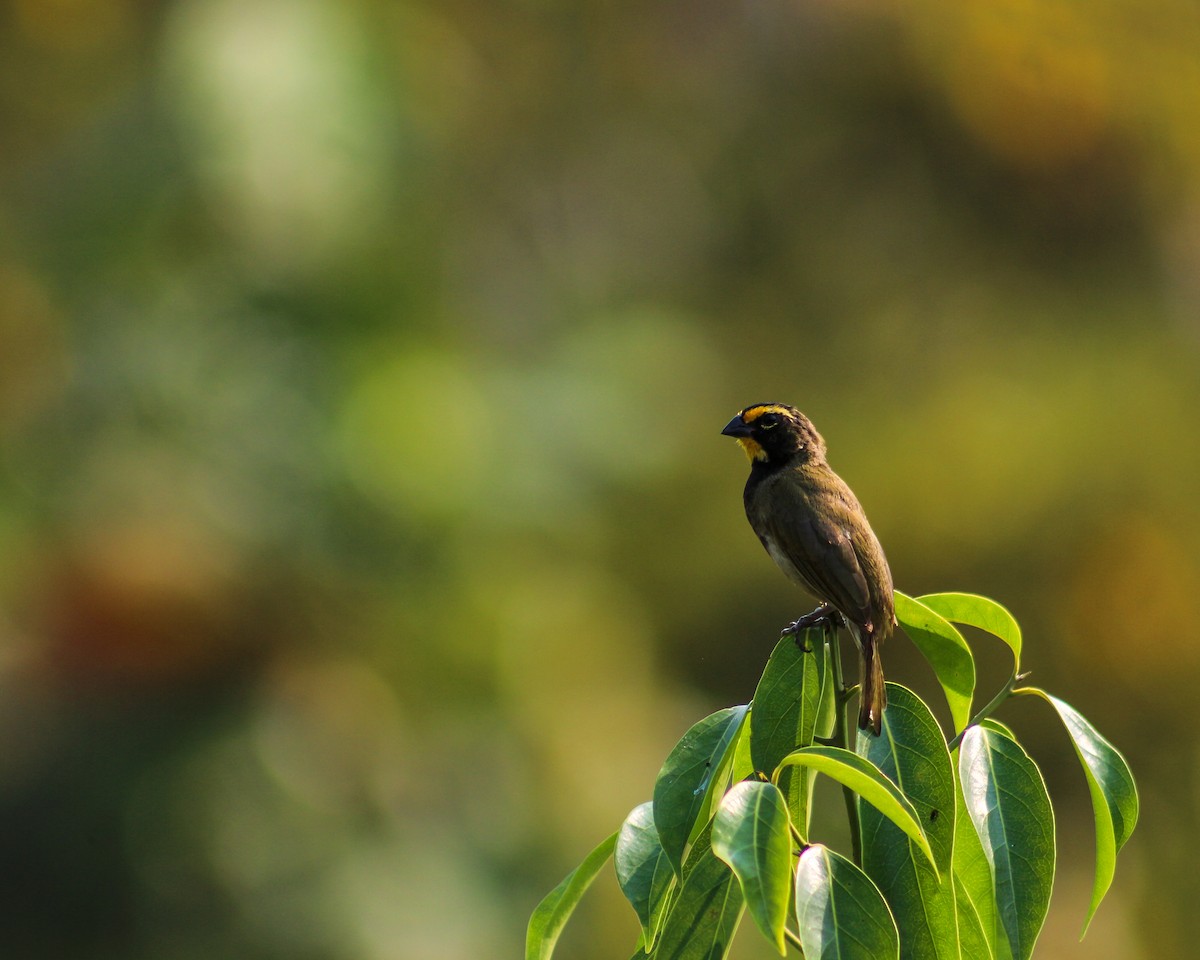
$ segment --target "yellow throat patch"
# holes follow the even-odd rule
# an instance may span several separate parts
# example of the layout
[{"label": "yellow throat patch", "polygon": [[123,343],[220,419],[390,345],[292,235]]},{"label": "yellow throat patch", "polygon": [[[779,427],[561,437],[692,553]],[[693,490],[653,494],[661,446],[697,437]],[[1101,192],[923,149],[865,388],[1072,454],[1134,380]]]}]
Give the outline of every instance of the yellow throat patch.
[{"label": "yellow throat patch", "polygon": [[764,461],[768,458],[766,452],[761,445],[751,438],[745,437],[740,437],[736,439],[737,444],[742,448],[751,462],[756,460]]}]

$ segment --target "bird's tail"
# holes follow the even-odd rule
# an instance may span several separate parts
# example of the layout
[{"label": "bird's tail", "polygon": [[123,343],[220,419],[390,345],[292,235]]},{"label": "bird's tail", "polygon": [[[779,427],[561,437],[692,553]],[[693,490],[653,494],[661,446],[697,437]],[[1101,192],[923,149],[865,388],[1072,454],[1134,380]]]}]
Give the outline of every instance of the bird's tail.
[{"label": "bird's tail", "polygon": [[882,714],[886,705],[886,687],[877,643],[874,637],[864,632],[859,636],[861,651],[860,705],[858,725],[861,729],[871,729],[877,737],[881,731]]}]

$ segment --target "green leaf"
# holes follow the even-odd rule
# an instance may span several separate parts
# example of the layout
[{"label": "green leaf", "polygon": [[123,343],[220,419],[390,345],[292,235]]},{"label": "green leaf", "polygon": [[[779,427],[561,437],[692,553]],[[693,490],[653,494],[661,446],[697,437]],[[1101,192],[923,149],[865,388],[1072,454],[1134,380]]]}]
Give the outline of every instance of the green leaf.
[{"label": "green leaf", "polygon": [[684,850],[689,842],[693,841],[708,820],[700,815],[711,806],[713,792],[722,782],[722,768],[730,756],[748,709],[745,704],[720,710],[694,724],[671,751],[659,773],[653,792],[654,820],[661,844],[677,874],[681,873]]},{"label": "green leaf", "polygon": [[[956,813],[954,769],[941,729],[927,706],[910,690],[896,683],[888,683],[888,703],[879,737],[858,734],[857,752],[875,764],[910,801],[923,827],[942,877],[949,875],[953,853]],[[864,869],[881,890],[895,919],[905,960],[960,960],[960,945],[953,884],[939,881],[939,875],[917,851],[913,841],[876,809],[859,803]]]},{"label": "green leaf", "polygon": [[825,645],[824,667],[826,679],[823,683],[816,727],[816,736],[822,738],[829,739],[835,731],[840,711],[838,700],[837,686],[833,679],[833,668],[832,661],[834,646],[837,640],[832,637]]},{"label": "green leaf", "polygon": [[976,680],[975,665],[973,655],[958,630],[940,614],[923,603],[896,591],[895,596],[896,616],[900,625],[931,665],[944,692],[956,733],[964,729],[969,722]]},{"label": "green leaf", "polygon": [[953,858],[953,870],[956,900],[963,960],[1009,960],[1011,954],[1007,945],[1007,936],[1000,932],[991,867],[967,810],[957,767],[955,768],[956,804],[955,840]]},{"label": "green leaf", "polygon": [[955,873],[953,877],[954,893],[954,900],[957,922],[958,955],[965,960],[995,960],[992,940],[989,936],[981,913],[971,898],[967,886]]},{"label": "green leaf", "polygon": [[664,906],[675,879],[675,875],[660,841],[654,825],[652,803],[646,802],[635,808],[627,818],[618,833],[614,854],[615,867],[620,888],[635,910],[642,927],[644,944],[648,947],[653,947]]},{"label": "green leaf", "polygon": [[[803,632],[799,642],[809,648],[809,652],[802,651],[796,639],[789,636],[781,638],[772,654],[756,689],[749,717],[751,758],[755,769],[769,775],[785,755],[797,747],[811,744],[818,729],[824,690],[833,688],[829,678],[829,656],[823,628],[813,628]],[[806,835],[808,827],[812,777],[805,768],[793,768],[780,782],[780,787],[787,799],[793,821]]]},{"label": "green leaf", "polygon": [[[732,786],[734,769],[739,763],[739,757],[743,762],[748,752],[750,704],[729,708],[736,714],[726,735],[723,750],[718,743],[719,760],[715,765],[715,775],[709,779],[704,791],[699,813],[688,837],[688,843],[694,843],[699,834],[710,822],[725,792]],[[738,781],[754,772],[748,768]]]},{"label": "green leaf", "polygon": [[784,927],[787,919],[791,889],[792,843],[787,805],[784,796],[774,784],[757,781],[747,781],[738,784],[725,795],[714,819],[711,838],[713,852],[731,867],[738,879],[750,914],[764,935],[775,944],[781,955],[786,953]]},{"label": "green leaf", "polygon": [[978,726],[968,728],[960,746],[960,772],[967,813],[975,828],[990,869],[1001,926],[1015,960],[1028,960],[1047,913],[1055,866],[1054,815],[1040,771],[1016,741],[1000,733]]},{"label": "green leaf", "polygon": [[918,815],[911,802],[882,771],[869,760],[843,748],[824,746],[811,746],[794,751],[782,760],[779,769],[792,765],[801,765],[815,770],[848,787],[877,809],[912,839],[936,870],[936,862]]},{"label": "green leaf", "polygon": [[1016,740],[1017,738],[1012,728],[993,717],[989,717],[980,721],[979,725],[985,729],[1007,736],[1010,739]]},{"label": "green leaf", "polygon": [[1018,623],[1007,609],[990,598],[968,593],[939,593],[921,596],[918,601],[951,622],[975,627],[998,637],[1010,647],[1014,656],[1014,673],[1019,672],[1022,647],[1022,636]]},{"label": "green leaf", "polygon": [[750,719],[750,750],[755,769],[769,775],[784,756],[797,747],[811,745],[815,732],[825,672],[824,631],[819,628],[805,630],[800,640],[811,648],[809,652],[803,652],[791,636],[781,638],[769,660],[755,692]]},{"label": "green leaf", "polygon": [[[729,766],[729,775],[727,779],[734,784],[752,776],[754,769],[750,751],[750,723],[743,723],[735,742]],[[751,716],[753,712],[752,706],[750,712]]]},{"label": "green leaf", "polygon": [[1027,688],[1027,692],[1041,696],[1054,707],[1070,736],[1086,777],[1092,801],[1096,832],[1096,869],[1091,903],[1080,935],[1082,939],[1113,879],[1117,854],[1132,833],[1138,819],[1139,803],[1137,789],[1129,766],[1122,754],[1070,705],[1038,688]]},{"label": "green leaf", "polygon": [[869,878],[850,861],[822,845],[816,844],[807,848],[801,856],[796,873],[796,911],[799,927],[798,931],[805,960],[886,960],[899,957],[899,939],[895,923],[881,894]]},{"label": "green leaf", "polygon": [[525,960],[547,960],[551,957],[561,931],[582,897],[614,850],[618,835],[614,833],[600,844],[539,903],[532,914],[527,929]]},{"label": "green leaf", "polygon": [[658,943],[653,955],[658,960],[721,960],[727,955],[742,914],[744,904],[740,885],[730,868],[714,854],[711,845],[711,827],[706,827],[696,839],[685,863],[679,892],[664,920]]}]

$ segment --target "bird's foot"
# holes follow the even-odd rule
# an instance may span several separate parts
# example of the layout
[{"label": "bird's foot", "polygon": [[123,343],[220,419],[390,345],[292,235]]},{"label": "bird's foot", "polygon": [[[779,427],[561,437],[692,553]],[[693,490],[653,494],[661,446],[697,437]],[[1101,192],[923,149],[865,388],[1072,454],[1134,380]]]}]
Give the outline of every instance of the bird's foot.
[{"label": "bird's foot", "polygon": [[797,644],[803,652],[810,652],[811,648],[804,637],[804,631],[817,626],[827,626],[835,630],[845,625],[843,615],[829,604],[822,604],[813,611],[801,617],[781,630],[781,635],[790,635],[794,637]]}]

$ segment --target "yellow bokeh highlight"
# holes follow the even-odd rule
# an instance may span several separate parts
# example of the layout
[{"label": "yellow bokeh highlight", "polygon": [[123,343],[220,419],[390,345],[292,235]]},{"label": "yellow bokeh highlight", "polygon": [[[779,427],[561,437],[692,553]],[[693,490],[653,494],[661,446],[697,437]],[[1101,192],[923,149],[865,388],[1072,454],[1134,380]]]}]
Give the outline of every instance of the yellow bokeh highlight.
[{"label": "yellow bokeh highlight", "polygon": [[937,23],[914,20],[912,24],[932,65],[943,78],[949,100],[962,122],[982,144],[1015,165],[1035,170],[1061,167],[1088,154],[1104,136],[1111,114],[1109,59],[1096,32],[1095,8],[1053,0],[998,0],[960,4],[926,4],[922,14]]}]

